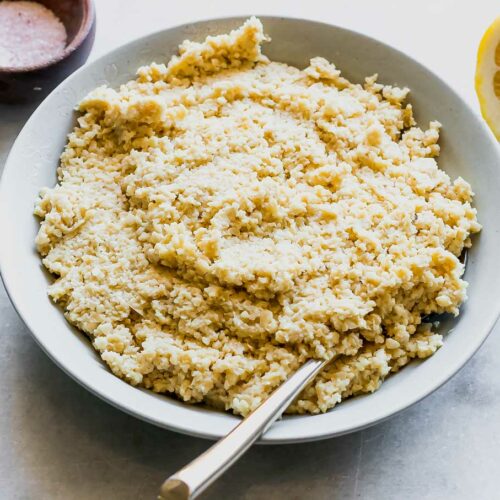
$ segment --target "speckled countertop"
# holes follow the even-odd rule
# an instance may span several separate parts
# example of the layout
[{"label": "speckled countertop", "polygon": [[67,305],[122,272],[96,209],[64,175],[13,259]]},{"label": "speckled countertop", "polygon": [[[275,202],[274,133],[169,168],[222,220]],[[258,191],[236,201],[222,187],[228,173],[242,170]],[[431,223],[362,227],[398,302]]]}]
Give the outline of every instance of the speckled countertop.
[{"label": "speckled countertop", "polygon": [[[310,444],[255,447],[204,495],[205,499],[285,500],[302,499],[360,499],[379,500],[468,499],[500,499],[499,473],[500,455],[500,325],[460,374],[428,398],[385,423],[348,436]],[[67,377],[39,349],[9,303],[2,286],[0,290],[0,499],[20,499],[111,500],[154,499],[160,481],[208,447],[209,442],[158,429],[124,414],[96,398]],[[472,79],[476,47],[482,32],[500,10],[499,0],[478,0],[472,3],[459,0],[379,0],[375,2],[367,0],[283,0],[246,2],[218,0],[172,2],[165,0],[96,0],[98,22],[96,40],[91,59],[133,38],[163,28],[201,18],[249,14],[287,15],[321,20],[363,31],[408,52],[438,73],[475,106]],[[36,105],[0,106],[0,162],[2,166],[11,144]]]}]

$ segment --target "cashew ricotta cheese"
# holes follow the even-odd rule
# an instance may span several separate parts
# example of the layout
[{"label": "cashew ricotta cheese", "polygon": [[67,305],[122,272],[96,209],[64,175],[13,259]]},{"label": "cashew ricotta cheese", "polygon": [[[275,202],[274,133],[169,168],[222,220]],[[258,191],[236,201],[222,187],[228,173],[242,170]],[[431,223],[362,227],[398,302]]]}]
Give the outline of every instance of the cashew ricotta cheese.
[{"label": "cashew ricotta cheese", "polygon": [[99,86],[78,104],[80,116],[61,157],[57,186],[42,191],[34,212],[42,219],[36,243],[45,267],[55,276],[48,295],[61,306],[68,321],[84,331],[113,373],[132,384],[246,415],[308,358],[335,358],[288,410],[295,413],[322,413],[349,396],[375,391],[391,372],[396,372],[414,358],[430,357],[442,344],[442,337],[421,319],[431,313],[455,313],[466,296],[459,254],[471,244],[470,235],[479,231],[470,185],[461,178],[452,181],[436,164],[440,123],[432,121],[425,130],[417,127],[406,97],[410,90],[379,84],[373,75],[360,84],[350,83],[330,61],[314,57],[305,70],[268,60],[260,51],[266,39],[260,20],[253,18],[229,34],[207,38],[203,43],[185,42],[167,65],[155,63],[138,69],[137,78],[116,89]]}]

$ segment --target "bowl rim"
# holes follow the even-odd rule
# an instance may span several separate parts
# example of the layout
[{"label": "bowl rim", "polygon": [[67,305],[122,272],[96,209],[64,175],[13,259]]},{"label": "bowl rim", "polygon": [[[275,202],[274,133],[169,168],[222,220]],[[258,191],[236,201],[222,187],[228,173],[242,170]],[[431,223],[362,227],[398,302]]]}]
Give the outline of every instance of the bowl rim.
[{"label": "bowl rim", "polygon": [[[291,435],[287,433],[273,432],[273,428],[260,438],[259,444],[283,444],[315,441],[339,436],[364,429],[381,422],[412,406],[434,392],[456,374],[475,353],[484,342],[495,325],[500,315],[500,301],[495,302],[492,315],[487,323],[469,344],[470,348],[459,358],[455,359],[452,367],[444,371],[423,389],[420,387],[413,391],[412,396],[397,404],[388,411],[383,411],[376,415],[370,414],[362,423],[354,425],[349,423],[341,427],[320,431],[302,426],[300,435]],[[103,400],[126,413],[163,428],[189,435],[209,439],[217,439],[225,435],[219,431],[208,428],[202,430],[194,428],[185,422],[165,418],[169,411],[160,419],[124,400],[115,394],[111,394],[73,372],[72,368],[68,362],[57,357],[35,332],[34,323],[27,314],[23,314],[14,294],[10,279],[15,276],[15,270],[7,271],[6,263],[7,259],[6,245],[0,245],[0,274],[8,296],[15,310],[30,332],[32,336],[53,362],[78,383]],[[370,43],[374,43],[407,59],[419,69],[434,79],[461,104],[475,121],[474,126],[480,129],[494,147],[498,145],[491,132],[478,115],[463,98],[440,77],[416,59],[386,43],[358,31],[329,23],[301,17],[256,15],[264,24],[268,20],[290,20],[320,25],[346,32],[361,38]],[[93,64],[110,58],[125,48],[154,38],[167,31],[176,30],[198,24],[205,24],[224,21],[242,22],[249,17],[238,15],[198,19],[194,21],[168,27],[136,38],[102,55],[91,63],[80,68],[61,83],[47,96],[46,101],[62,87],[79,78],[80,74]],[[19,133],[5,162],[5,167],[0,178],[0,230],[5,223],[1,221],[7,209],[4,205],[5,173],[14,153],[16,143],[36,119],[45,99],[27,121]],[[217,412],[233,422],[228,431],[239,422],[241,418],[222,412]],[[310,416],[288,416],[285,420],[294,419],[315,418]],[[145,389],[132,387],[135,391],[146,392],[152,396],[157,395]],[[183,411],[194,406],[182,402]],[[500,165],[500,148],[496,147],[496,154]],[[129,387],[127,383],[112,375],[116,379]]]},{"label": "bowl rim", "polygon": [[71,54],[81,46],[89,34],[96,19],[95,8],[93,0],[80,0],[83,10],[78,30],[71,42],[68,44],[60,54],[40,63],[20,67],[10,66],[0,66],[0,74],[11,75],[20,74],[24,74],[46,69],[56,64],[70,56]]}]

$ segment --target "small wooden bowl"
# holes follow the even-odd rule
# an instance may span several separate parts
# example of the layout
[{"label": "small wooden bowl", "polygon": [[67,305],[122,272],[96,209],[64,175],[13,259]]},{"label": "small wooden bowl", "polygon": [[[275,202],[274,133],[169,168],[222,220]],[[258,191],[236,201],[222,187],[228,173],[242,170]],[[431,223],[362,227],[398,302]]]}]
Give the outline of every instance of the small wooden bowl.
[{"label": "small wooden bowl", "polygon": [[94,41],[95,31],[95,12],[93,0],[35,0],[39,3],[52,10],[65,26],[67,34],[67,44],[65,49],[61,54],[38,65],[34,65],[21,68],[17,67],[0,67],[0,102],[9,103],[36,100],[46,96],[54,87],[86,61]]}]

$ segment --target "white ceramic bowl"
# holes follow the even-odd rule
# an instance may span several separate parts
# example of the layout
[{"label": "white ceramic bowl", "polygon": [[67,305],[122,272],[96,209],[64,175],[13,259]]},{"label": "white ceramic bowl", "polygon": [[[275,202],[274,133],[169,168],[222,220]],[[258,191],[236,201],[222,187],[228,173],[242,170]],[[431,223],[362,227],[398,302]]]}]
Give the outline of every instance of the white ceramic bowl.
[{"label": "white ceramic bowl", "polygon": [[[347,433],[376,423],[406,408],[429,394],[455,374],[475,352],[491,330],[500,311],[500,267],[498,263],[500,248],[500,158],[497,144],[483,123],[447,85],[428,70],[404,54],[366,36],[334,26],[299,19],[261,17],[266,31],[273,39],[263,49],[271,59],[304,67],[312,56],[323,56],[335,63],[349,79],[357,82],[377,71],[381,82],[409,86],[418,122],[424,126],[433,118],[443,123],[441,167],[453,177],[461,175],[471,183],[476,194],[475,202],[484,229],[474,242],[468,261],[469,300],[463,307],[459,319],[444,322],[442,332],[453,330],[438,353],[423,362],[415,362],[387,380],[376,393],[348,400],[326,414],[315,416],[290,416],[276,423],[261,441],[279,443],[315,440]],[[34,201],[41,187],[54,185],[57,164],[68,133],[74,124],[73,106],[89,91],[104,82],[114,87],[132,78],[137,67],[154,61],[164,62],[175,52],[179,43],[187,38],[200,41],[208,34],[224,33],[242,23],[243,17],[205,21],[172,28],[129,43],[79,70],[60,85],[41,105],[27,123],[14,144],[4,169],[0,190],[0,260],[3,280],[14,306],[42,348],[63,370],[92,392],[122,410],[162,427],[202,437],[216,438],[226,434],[237,422],[237,417],[201,407],[181,403],[168,397],[132,387],[110,373],[84,335],[69,325],[58,308],[51,303],[46,292],[50,278],[44,271],[33,244],[39,223],[32,214]]]}]

